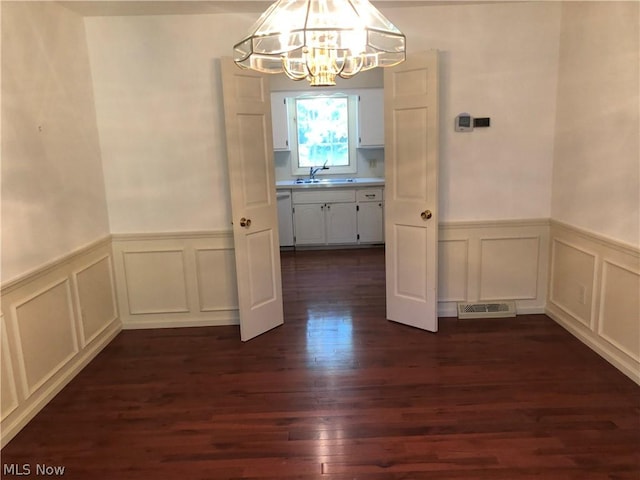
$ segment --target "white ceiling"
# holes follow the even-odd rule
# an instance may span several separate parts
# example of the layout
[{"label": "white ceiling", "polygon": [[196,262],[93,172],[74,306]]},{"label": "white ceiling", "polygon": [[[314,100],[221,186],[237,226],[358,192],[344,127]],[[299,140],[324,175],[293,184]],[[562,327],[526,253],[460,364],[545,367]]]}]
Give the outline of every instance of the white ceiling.
[{"label": "white ceiling", "polygon": [[[243,0],[221,1],[197,0],[122,0],[118,1],[88,0],[81,0],[77,1],[60,1],[59,3],[83,16],[119,16],[142,15],[176,15],[226,13],[261,13],[274,1],[270,0]],[[443,0],[421,1],[393,0],[375,1],[371,2],[379,8],[441,5],[454,4],[495,3],[491,1],[474,0]]]}]

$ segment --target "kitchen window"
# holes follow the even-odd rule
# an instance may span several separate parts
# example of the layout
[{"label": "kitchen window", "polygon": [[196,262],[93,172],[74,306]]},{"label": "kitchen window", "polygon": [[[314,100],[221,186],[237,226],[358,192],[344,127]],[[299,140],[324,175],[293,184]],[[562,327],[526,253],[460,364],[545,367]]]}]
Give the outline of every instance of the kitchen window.
[{"label": "kitchen window", "polygon": [[329,170],[320,170],[317,174],[343,174],[356,172],[356,154],[357,138],[356,129],[357,95],[304,95],[294,98],[289,103],[289,114],[290,130],[294,137],[291,150],[292,166],[292,175],[308,175],[311,168],[327,166]]}]

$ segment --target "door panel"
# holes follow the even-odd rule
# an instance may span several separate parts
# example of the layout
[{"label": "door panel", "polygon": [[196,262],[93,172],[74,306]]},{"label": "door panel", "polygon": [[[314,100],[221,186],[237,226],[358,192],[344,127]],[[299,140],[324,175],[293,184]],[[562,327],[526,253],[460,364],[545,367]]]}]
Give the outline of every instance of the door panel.
[{"label": "door panel", "polygon": [[387,277],[387,319],[435,332],[438,326],[437,311],[437,232],[438,228],[437,199],[438,128],[437,97],[437,52],[431,51],[409,56],[406,62],[391,69],[385,69],[385,175],[386,179],[385,200],[386,273]]},{"label": "door panel", "polygon": [[222,58],[221,63],[227,146],[227,155],[233,224],[241,336],[244,342],[283,323],[283,311],[277,215],[277,201],[274,176],[269,84],[267,78],[255,72],[239,69],[230,58]]}]

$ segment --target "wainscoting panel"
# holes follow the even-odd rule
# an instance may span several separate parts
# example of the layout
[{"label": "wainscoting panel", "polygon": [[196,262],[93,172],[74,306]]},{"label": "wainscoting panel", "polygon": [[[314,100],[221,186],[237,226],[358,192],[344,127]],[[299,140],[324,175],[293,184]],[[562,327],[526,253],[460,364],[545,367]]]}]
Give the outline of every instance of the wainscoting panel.
[{"label": "wainscoting panel", "polygon": [[548,262],[549,221],[545,219],[475,222],[456,222],[444,223],[439,226],[439,249],[438,292],[439,302],[438,315],[443,316],[457,316],[456,303],[460,301],[471,302],[481,302],[503,300],[516,300],[517,313],[543,313],[546,301]]},{"label": "wainscoting panel", "polygon": [[110,325],[118,317],[111,255],[106,255],[95,262],[75,272],[74,277],[78,302],[77,307],[80,319],[80,337],[82,349],[92,341]]},{"label": "wainscoting panel", "polygon": [[2,354],[1,352],[0,379],[0,421],[2,421],[18,407],[18,402],[17,389],[13,367],[12,357],[9,348],[9,343],[7,339],[7,333],[5,323],[4,315],[0,316],[1,340]]},{"label": "wainscoting panel", "polygon": [[237,284],[234,251],[231,247],[227,249],[195,249],[196,258],[198,293],[200,302],[199,306],[200,312],[231,311],[238,308]]},{"label": "wainscoting panel", "polygon": [[75,321],[72,303],[70,283],[69,278],[64,278],[21,300],[12,306],[12,316],[15,320],[16,338],[16,343],[19,353],[18,358],[23,380],[24,391],[28,397],[70,361],[73,356],[79,351]]},{"label": "wainscoting panel", "polygon": [[601,286],[601,302],[599,315],[598,330],[599,335],[637,362],[640,362],[640,273],[624,266],[605,260],[603,264],[603,272]]},{"label": "wainscoting panel", "polygon": [[552,241],[551,276],[549,298],[552,302],[588,328],[592,328],[594,323],[592,304],[594,296],[596,266],[597,258],[595,254],[581,247],[571,244],[554,237]]},{"label": "wainscoting panel", "polygon": [[2,286],[1,292],[2,308],[2,346],[1,445],[5,444],[77,374],[122,329],[114,299],[113,276],[111,266],[111,238],[107,237],[25,275]]},{"label": "wainscoting panel", "polygon": [[113,236],[114,266],[116,279],[118,303],[122,306],[120,310],[124,329],[230,325],[239,324],[234,250],[232,233],[228,231],[218,232],[161,233],[155,234],[122,234]]},{"label": "wainscoting panel", "polygon": [[438,265],[438,296],[440,302],[452,302],[465,301],[467,297],[469,243],[467,239],[461,240],[439,240]]},{"label": "wainscoting panel", "polygon": [[186,276],[184,256],[184,249],[179,250],[137,251],[128,251],[123,254],[124,269],[128,295],[128,311],[129,315],[146,314],[189,313],[186,283]]},{"label": "wainscoting panel", "polygon": [[540,237],[525,238],[483,238],[480,242],[480,266],[479,297],[481,301],[537,299],[538,269],[540,262]]},{"label": "wainscoting panel", "polygon": [[640,249],[619,243],[565,224],[553,221],[551,225],[552,251],[550,273],[549,296],[546,313],[636,382],[640,384]]}]

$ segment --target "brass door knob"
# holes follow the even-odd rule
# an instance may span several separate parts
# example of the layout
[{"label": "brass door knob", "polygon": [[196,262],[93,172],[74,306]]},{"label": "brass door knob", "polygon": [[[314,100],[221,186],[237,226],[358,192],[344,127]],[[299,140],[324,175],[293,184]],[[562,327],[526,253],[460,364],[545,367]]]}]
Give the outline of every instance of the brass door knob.
[{"label": "brass door knob", "polygon": [[427,220],[431,218],[432,218],[432,213],[430,210],[426,210],[421,213],[421,217],[423,220]]},{"label": "brass door knob", "polygon": [[240,220],[240,226],[243,227],[250,227],[251,223],[251,220],[243,217]]}]

